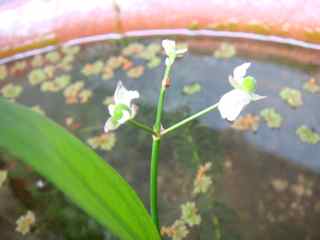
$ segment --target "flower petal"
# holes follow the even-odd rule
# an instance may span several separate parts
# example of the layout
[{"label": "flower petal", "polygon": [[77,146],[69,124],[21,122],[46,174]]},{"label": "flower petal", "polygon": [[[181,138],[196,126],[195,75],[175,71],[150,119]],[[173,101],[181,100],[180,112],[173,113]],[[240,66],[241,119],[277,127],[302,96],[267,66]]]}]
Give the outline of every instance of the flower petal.
[{"label": "flower petal", "polygon": [[257,94],[252,93],[250,94],[251,98],[251,101],[255,101],[260,100],[266,98],[266,96],[262,96]]},{"label": "flower petal", "polygon": [[173,53],[175,53],[176,44],[175,41],[166,39],[162,41],[162,46],[164,49],[167,56],[169,56]]},{"label": "flower petal", "polygon": [[112,116],[114,115],[114,113],[116,105],[112,104],[109,104],[108,107],[109,114]]},{"label": "flower petal", "polygon": [[138,91],[127,90],[123,85],[121,81],[119,81],[116,88],[115,92],[114,97],[115,104],[123,104],[129,107],[130,107],[131,103],[132,100],[135,99],[139,98],[139,96],[140,96]]},{"label": "flower petal", "polygon": [[106,122],[104,126],[104,131],[107,132],[112,131],[116,129],[120,126],[119,122],[114,123],[114,121],[112,121],[112,118],[109,118]]},{"label": "flower petal", "polygon": [[234,89],[227,93],[222,96],[218,104],[218,109],[220,113],[222,118],[230,121],[234,121],[238,116],[244,107],[249,104],[251,100],[251,96],[247,93],[243,91],[238,89]]},{"label": "flower petal", "polygon": [[[233,72],[233,76],[231,78],[234,80],[231,80],[235,83],[233,84],[240,85],[241,85],[243,79],[246,74],[248,68],[250,67],[251,63],[247,62],[247,63],[242,64],[236,67]],[[231,85],[233,85],[232,83]]]}]

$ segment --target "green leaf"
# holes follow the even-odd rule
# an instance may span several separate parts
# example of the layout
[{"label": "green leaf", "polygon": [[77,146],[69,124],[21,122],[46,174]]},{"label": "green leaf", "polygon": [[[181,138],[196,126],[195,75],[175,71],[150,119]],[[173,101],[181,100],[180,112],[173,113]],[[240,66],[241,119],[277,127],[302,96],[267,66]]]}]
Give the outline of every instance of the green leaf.
[{"label": "green leaf", "polygon": [[160,240],[160,237],[147,212],[134,190],[129,186],[123,178],[92,150],[55,123],[36,113],[24,107],[0,98],[0,148],[17,157],[28,164],[54,184],[93,218],[112,232],[121,239],[128,240]]}]

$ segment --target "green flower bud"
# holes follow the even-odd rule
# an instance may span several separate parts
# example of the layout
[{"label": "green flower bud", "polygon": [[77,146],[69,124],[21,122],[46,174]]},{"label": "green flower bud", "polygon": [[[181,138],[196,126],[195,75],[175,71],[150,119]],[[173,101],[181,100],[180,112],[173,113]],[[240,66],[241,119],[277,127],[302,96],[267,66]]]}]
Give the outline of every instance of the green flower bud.
[{"label": "green flower bud", "polygon": [[252,76],[248,76],[244,78],[241,86],[241,89],[249,93],[254,93],[256,89],[256,82],[255,78],[251,77]]}]

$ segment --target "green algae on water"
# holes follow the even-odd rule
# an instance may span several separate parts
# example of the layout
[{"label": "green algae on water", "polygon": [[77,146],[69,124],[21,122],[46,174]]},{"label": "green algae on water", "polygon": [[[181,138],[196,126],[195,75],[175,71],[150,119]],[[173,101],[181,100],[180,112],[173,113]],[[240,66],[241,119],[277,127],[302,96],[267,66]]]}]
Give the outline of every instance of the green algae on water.
[{"label": "green algae on water", "polygon": [[320,141],[320,137],[319,133],[317,133],[305,125],[301,125],[296,131],[296,133],[302,142],[310,144],[316,144]]}]

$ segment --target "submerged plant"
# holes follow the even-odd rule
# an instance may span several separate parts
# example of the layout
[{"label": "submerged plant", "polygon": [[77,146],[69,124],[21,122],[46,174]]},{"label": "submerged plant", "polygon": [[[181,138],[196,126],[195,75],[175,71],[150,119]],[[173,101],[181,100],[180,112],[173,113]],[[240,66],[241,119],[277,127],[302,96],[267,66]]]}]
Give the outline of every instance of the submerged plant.
[{"label": "submerged plant", "polygon": [[36,219],[35,215],[32,211],[28,211],[26,214],[20,217],[19,218],[16,222],[17,225],[16,230],[18,232],[22,234],[23,235],[25,235],[30,232],[31,228],[35,223]]}]

